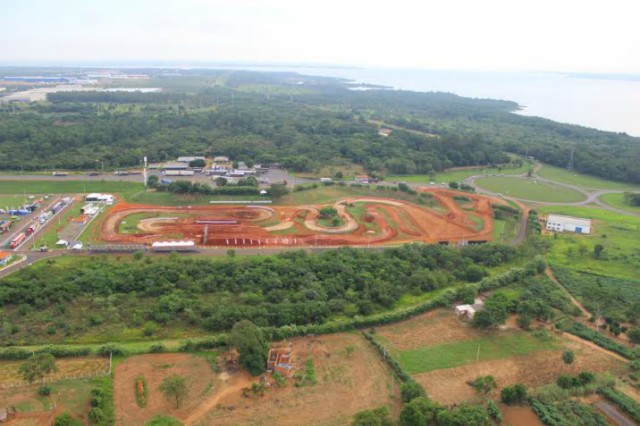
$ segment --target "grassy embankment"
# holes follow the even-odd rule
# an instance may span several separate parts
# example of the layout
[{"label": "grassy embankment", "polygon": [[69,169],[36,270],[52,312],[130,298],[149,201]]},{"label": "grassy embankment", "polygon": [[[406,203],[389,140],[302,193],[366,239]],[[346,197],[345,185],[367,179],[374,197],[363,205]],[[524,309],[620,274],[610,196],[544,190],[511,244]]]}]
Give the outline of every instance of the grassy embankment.
[{"label": "grassy embankment", "polygon": [[568,203],[579,202],[585,200],[585,196],[579,192],[569,188],[538,181],[534,179],[526,179],[503,177],[489,177],[477,179],[476,184],[482,188],[511,197],[528,200],[546,202]]},{"label": "grassy embankment", "polygon": [[[540,215],[554,213],[592,219],[592,235],[580,235],[569,233],[558,234],[554,237],[550,235],[546,237],[551,241],[551,247],[547,256],[552,263],[580,271],[615,277],[636,279],[640,274],[640,248],[638,244],[640,237],[640,218],[624,215],[593,207],[565,206],[550,206],[537,209]],[[600,258],[596,258],[593,251],[596,244],[600,244],[605,247]]]},{"label": "grassy embankment", "polygon": [[537,174],[541,177],[561,183],[585,187],[585,188],[623,190],[633,188],[640,190],[640,186],[627,183],[608,180],[594,176],[569,171],[565,169],[544,164],[538,171]]}]

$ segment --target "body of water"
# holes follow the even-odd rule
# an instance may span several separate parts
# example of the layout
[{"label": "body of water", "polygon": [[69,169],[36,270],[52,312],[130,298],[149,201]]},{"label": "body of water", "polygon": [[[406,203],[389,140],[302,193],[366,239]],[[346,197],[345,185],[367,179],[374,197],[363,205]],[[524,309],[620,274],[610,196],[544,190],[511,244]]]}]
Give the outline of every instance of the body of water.
[{"label": "body of water", "polygon": [[522,108],[521,114],[548,118],[559,122],[575,124],[615,132],[625,132],[634,136],[640,136],[640,80],[618,80],[605,76],[601,78],[581,77],[558,73],[450,71],[355,68],[326,68],[322,67],[304,68],[247,67],[250,69],[268,71],[291,71],[309,75],[329,76],[346,78],[356,82],[389,86],[396,89],[427,92],[432,91],[450,92],[466,97],[500,99],[517,102]]}]

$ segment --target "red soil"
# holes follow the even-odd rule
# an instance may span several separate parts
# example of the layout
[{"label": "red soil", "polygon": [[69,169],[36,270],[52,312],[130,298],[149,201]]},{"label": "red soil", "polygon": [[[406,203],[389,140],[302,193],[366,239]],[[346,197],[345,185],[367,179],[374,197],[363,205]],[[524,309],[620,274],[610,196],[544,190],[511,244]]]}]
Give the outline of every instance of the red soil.
[{"label": "red soil", "polygon": [[[422,206],[402,201],[373,197],[344,199],[334,204],[343,220],[345,226],[337,228],[324,228],[317,223],[319,206],[247,206],[227,205],[180,207],[168,207],[118,203],[103,222],[101,228],[101,238],[106,242],[143,244],[163,240],[181,238],[194,240],[198,245],[215,246],[329,246],[372,245],[413,242],[446,243],[491,241],[493,228],[493,213],[490,204],[504,202],[478,195],[445,190],[423,190],[431,194],[445,213],[440,213]],[[167,217],[174,213],[180,217],[172,218],[151,218],[141,221],[138,226],[140,232],[133,234],[122,234],[118,232],[120,223],[128,216],[137,213],[160,213]],[[367,218],[352,218],[345,209],[343,204],[360,203],[365,206]],[[453,195],[463,195],[471,200],[465,211],[452,199]],[[469,212],[483,219],[482,229],[478,231],[475,223],[469,216]],[[374,223],[378,230],[374,233],[368,232],[365,222]],[[282,226],[278,231],[266,228]]]}]

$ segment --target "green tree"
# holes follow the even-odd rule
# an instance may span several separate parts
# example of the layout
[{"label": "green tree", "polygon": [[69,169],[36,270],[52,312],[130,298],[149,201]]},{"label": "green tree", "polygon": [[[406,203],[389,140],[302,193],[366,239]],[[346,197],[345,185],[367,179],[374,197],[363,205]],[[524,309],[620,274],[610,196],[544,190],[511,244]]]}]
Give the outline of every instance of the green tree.
[{"label": "green tree", "polygon": [[283,184],[272,184],[269,189],[268,192],[274,199],[278,199],[288,194],[289,192],[288,188]]},{"label": "green tree", "polygon": [[263,333],[257,326],[250,321],[243,320],[236,323],[232,329],[228,339],[228,344],[239,352],[239,362],[251,375],[256,376],[260,374],[265,370],[268,353],[268,342]]},{"label": "green tree", "polygon": [[150,175],[147,179],[147,185],[152,188],[156,187],[158,185],[159,181],[159,180],[158,176],[154,175]]},{"label": "green tree", "polygon": [[627,336],[631,343],[640,344],[640,327],[633,327],[627,331]]},{"label": "green tree", "polygon": [[405,405],[400,414],[400,426],[420,426],[427,425],[435,419],[439,411],[444,409],[427,397],[420,397],[414,399]]},{"label": "green tree", "polygon": [[194,168],[202,168],[206,166],[206,161],[202,159],[196,159],[190,162],[189,163],[189,167]]},{"label": "green tree", "polygon": [[338,213],[336,209],[332,207],[324,207],[320,209],[319,210],[319,214],[321,218],[326,219],[330,219],[336,216]]},{"label": "green tree", "polygon": [[497,384],[494,377],[490,375],[485,376],[480,376],[475,379],[471,384],[471,385],[477,392],[482,394],[486,394],[497,387]]},{"label": "green tree", "polygon": [[455,190],[459,189],[459,185],[458,182],[452,181],[448,183],[450,188]]},{"label": "green tree", "polygon": [[527,396],[527,392],[525,386],[519,383],[512,386],[503,388],[501,392],[501,401],[508,405],[521,404],[526,400]]},{"label": "green tree", "polygon": [[159,388],[159,389],[164,395],[167,400],[175,400],[176,408],[179,408],[181,403],[188,395],[188,388],[185,377],[177,375],[174,375],[164,378]]},{"label": "green tree", "polygon": [[222,177],[217,177],[219,178],[216,178],[214,182],[215,182],[216,186],[221,187],[226,186],[228,182],[226,181],[228,180]]},{"label": "green tree", "polygon": [[383,406],[372,410],[367,410],[356,413],[352,422],[352,426],[391,426],[394,424],[390,416],[389,409]]},{"label": "green tree", "polygon": [[569,365],[573,364],[573,363],[575,359],[575,355],[573,351],[569,350],[565,350],[562,355],[562,362],[563,360],[564,364]]},{"label": "green tree", "polygon": [[508,299],[504,294],[499,293],[491,296],[487,299],[483,307],[483,309],[476,313],[474,317],[474,325],[481,328],[487,328],[499,326],[505,322],[509,312],[510,303]]},{"label": "green tree", "polygon": [[37,380],[41,380],[44,385],[44,377],[48,374],[57,371],[57,368],[55,364],[55,357],[49,353],[39,353],[32,356],[19,367],[18,371],[27,383],[32,383]]},{"label": "green tree", "polygon": [[422,397],[426,397],[426,393],[424,389],[420,384],[412,380],[407,382],[402,383],[400,387],[401,394],[401,398],[402,402],[407,403],[411,401],[416,398]]},{"label": "green tree", "polygon": [[55,417],[54,422],[54,426],[83,426],[83,422],[79,420],[74,418],[70,413],[64,412]]}]

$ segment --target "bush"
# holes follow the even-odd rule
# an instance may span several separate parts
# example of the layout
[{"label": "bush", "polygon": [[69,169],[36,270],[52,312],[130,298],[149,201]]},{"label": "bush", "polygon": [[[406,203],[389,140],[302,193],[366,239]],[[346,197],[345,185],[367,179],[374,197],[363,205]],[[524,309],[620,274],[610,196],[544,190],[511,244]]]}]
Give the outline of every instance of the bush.
[{"label": "bush", "polygon": [[47,385],[44,385],[38,389],[38,395],[43,396],[49,396],[51,393],[51,387]]},{"label": "bush", "polygon": [[54,422],[54,426],[83,426],[83,422],[77,419],[73,418],[71,414],[67,412],[65,412],[55,417]]},{"label": "bush", "polygon": [[527,395],[526,387],[522,384],[518,383],[518,384],[508,387],[503,388],[501,392],[501,399],[505,404],[510,405],[521,404],[526,401]]},{"label": "bush", "polygon": [[416,398],[421,397],[426,397],[426,393],[423,387],[418,383],[412,380],[407,382],[402,383],[400,387],[401,393],[401,399],[403,403],[407,403]]},{"label": "bush", "polygon": [[489,401],[486,409],[488,414],[495,422],[500,423],[502,422],[503,418],[503,414],[499,406],[492,401]]},{"label": "bush", "polygon": [[91,422],[97,424],[103,422],[105,418],[105,416],[102,410],[98,407],[94,407],[90,409],[89,414],[89,418]]}]

